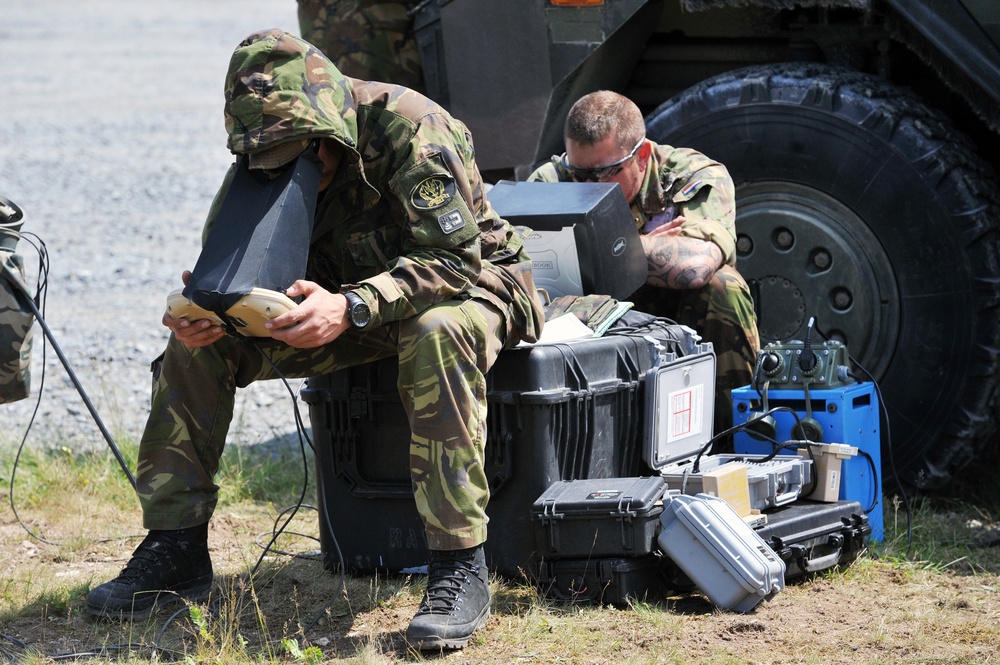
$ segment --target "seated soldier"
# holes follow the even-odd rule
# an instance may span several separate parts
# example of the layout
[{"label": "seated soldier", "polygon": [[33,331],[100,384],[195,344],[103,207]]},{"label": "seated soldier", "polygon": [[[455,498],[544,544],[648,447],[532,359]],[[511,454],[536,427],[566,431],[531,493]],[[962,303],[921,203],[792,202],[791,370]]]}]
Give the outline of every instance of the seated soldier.
[{"label": "seated soldier", "polygon": [[733,180],[724,166],[693,150],[655,144],[645,138],[645,126],[639,107],[622,95],[608,91],[600,91],[583,96],[570,110],[564,127],[565,154],[556,156],[533,172],[528,181],[597,181],[618,183],[632,209],[648,260],[648,282],[629,298],[638,310],[666,317],[692,328],[713,345],[717,358],[715,430],[716,434],[732,425],[731,389],[750,384],[759,344],[753,301],[746,282],[735,268],[735,213]]},{"label": "seated soldier", "polygon": [[[322,165],[306,278],[291,285],[286,295],[304,298],[299,305],[269,321],[271,338],[249,339],[229,335],[212,321],[162,317],[171,334],[165,353],[155,362],[151,411],[140,442],[136,481],[147,535],[119,576],[88,593],[87,611],[105,617],[144,617],[166,600],[206,597],[214,580],[206,536],[220,490],[214,481],[232,417],[236,389],[265,378],[313,376],[391,356],[399,357],[399,391],[412,431],[408,452],[414,495],[430,551],[427,591],[406,637],[418,649],[461,648],[489,615],[491,601],[484,554],[489,490],[484,468],[487,408],[485,376],[502,349],[536,339],[542,327],[542,311],[520,235],[486,202],[469,130],[428,98],[400,86],[346,78],[316,47],[286,32],[271,30],[250,35],[234,50],[226,79],[225,112],[229,149],[262,177],[279,173],[307,150],[316,150]],[[215,201],[221,202],[237,170],[232,166]],[[218,214],[218,202],[209,213],[208,225]]]}]

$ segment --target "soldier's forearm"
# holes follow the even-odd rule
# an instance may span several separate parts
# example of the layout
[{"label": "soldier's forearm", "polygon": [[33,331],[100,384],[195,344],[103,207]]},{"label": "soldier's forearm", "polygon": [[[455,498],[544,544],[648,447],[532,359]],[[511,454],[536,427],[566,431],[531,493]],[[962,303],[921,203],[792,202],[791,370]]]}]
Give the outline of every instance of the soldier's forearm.
[{"label": "soldier's forearm", "polygon": [[643,236],[642,241],[647,256],[648,268],[647,283],[661,288],[680,289],[696,289],[705,286],[722,264],[722,252],[713,242],[679,236],[662,235],[664,236]]}]

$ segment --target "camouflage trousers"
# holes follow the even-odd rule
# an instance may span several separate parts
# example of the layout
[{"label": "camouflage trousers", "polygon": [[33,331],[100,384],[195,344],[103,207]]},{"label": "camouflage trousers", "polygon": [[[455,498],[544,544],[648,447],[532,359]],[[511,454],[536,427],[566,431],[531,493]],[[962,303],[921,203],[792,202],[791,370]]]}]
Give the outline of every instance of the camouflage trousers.
[{"label": "camouflage trousers", "polygon": [[395,355],[399,356],[399,391],[411,428],[409,455],[415,502],[425,526],[428,547],[446,550],[473,547],[485,541],[489,490],[484,468],[487,408],[485,376],[503,346],[508,320],[491,305],[476,299],[441,302],[412,318],[363,332],[352,328],[330,344],[314,349],[298,349],[270,340],[227,337],[207,347],[190,350],[172,336],[162,357],[155,363],[151,412],[141,440],[137,468],[137,486],[146,529],[177,529],[208,522],[216,506],[219,487],[213,482],[233,414],[236,389],[281,374],[289,378],[305,378]]},{"label": "camouflage trousers", "polygon": [[645,285],[631,297],[637,310],[669,318],[695,329],[703,340],[713,344],[717,362],[714,431],[718,433],[732,426],[732,389],[751,384],[754,366],[760,346],[756,315],[748,285],[740,274],[731,266],[723,266],[704,288],[696,290],[669,290]]},{"label": "camouflage trousers", "polygon": [[302,38],[316,46],[346,75],[355,78],[393,83],[423,92],[422,66],[412,19],[407,12],[419,3],[414,0],[298,0],[298,16]]}]

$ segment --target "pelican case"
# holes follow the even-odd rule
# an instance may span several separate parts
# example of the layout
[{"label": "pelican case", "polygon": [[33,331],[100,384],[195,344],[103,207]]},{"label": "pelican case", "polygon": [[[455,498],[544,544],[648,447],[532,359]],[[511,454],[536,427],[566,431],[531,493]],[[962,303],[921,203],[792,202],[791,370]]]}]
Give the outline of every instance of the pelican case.
[{"label": "pelican case", "polygon": [[860,503],[856,501],[821,502],[801,500],[767,513],[767,523],[755,531],[786,564],[786,579],[817,572],[852,562],[864,551],[866,538],[871,534],[871,527]]},{"label": "pelican case", "polygon": [[785,587],[785,563],[728,503],[720,498],[705,494],[692,495],[672,495],[660,517],[662,529],[657,539],[660,548],[716,606],[737,612],[750,612],[762,601],[769,600]]},{"label": "pelican case", "polygon": [[550,599],[574,603],[587,604],[597,603],[625,607],[632,601],[658,600],[666,596],[671,589],[667,572],[671,563],[657,552],[635,557],[589,559],[563,559],[543,561],[539,567],[538,586],[542,593]]},{"label": "pelican case", "polygon": [[[486,511],[490,519],[486,553],[490,568],[508,579],[533,578],[541,557],[536,549],[531,517],[532,503],[554,483],[562,480],[637,477],[651,474],[643,460],[645,387],[649,371],[691,355],[706,354],[714,358],[709,344],[698,344],[690,329],[661,322],[605,336],[503,350],[487,378],[488,413],[485,469],[492,495]],[[413,500],[409,468],[409,426],[397,392],[398,360],[391,358],[309,379],[301,397],[309,406],[317,466],[320,539],[326,567],[335,568],[342,560],[349,570],[365,573],[374,571],[403,572],[426,565],[428,553],[422,524]]]},{"label": "pelican case", "polygon": [[660,476],[623,478],[567,480],[555,483],[536,500],[531,511],[535,529],[536,548],[543,559],[634,557],[648,554],[654,550],[655,537],[659,526],[659,515],[663,512],[666,484]]}]

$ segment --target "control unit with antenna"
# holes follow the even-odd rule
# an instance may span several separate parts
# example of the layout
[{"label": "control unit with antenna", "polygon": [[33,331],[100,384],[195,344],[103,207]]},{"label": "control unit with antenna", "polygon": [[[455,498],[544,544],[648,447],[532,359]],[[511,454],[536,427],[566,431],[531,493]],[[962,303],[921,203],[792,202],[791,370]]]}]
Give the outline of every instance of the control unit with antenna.
[{"label": "control unit with antenna", "polygon": [[815,343],[811,340],[816,319],[810,318],[804,339],[769,344],[762,348],[758,356],[752,384],[732,391],[734,424],[748,426],[734,435],[734,449],[737,454],[767,454],[779,449],[778,454],[832,458],[840,467],[825,475],[819,474],[813,494],[834,492],[842,500],[859,501],[868,515],[873,540],[880,541],[884,538],[882,509],[880,428],[878,391],[873,383],[858,381],[851,369],[849,352],[843,343],[833,339]]}]

